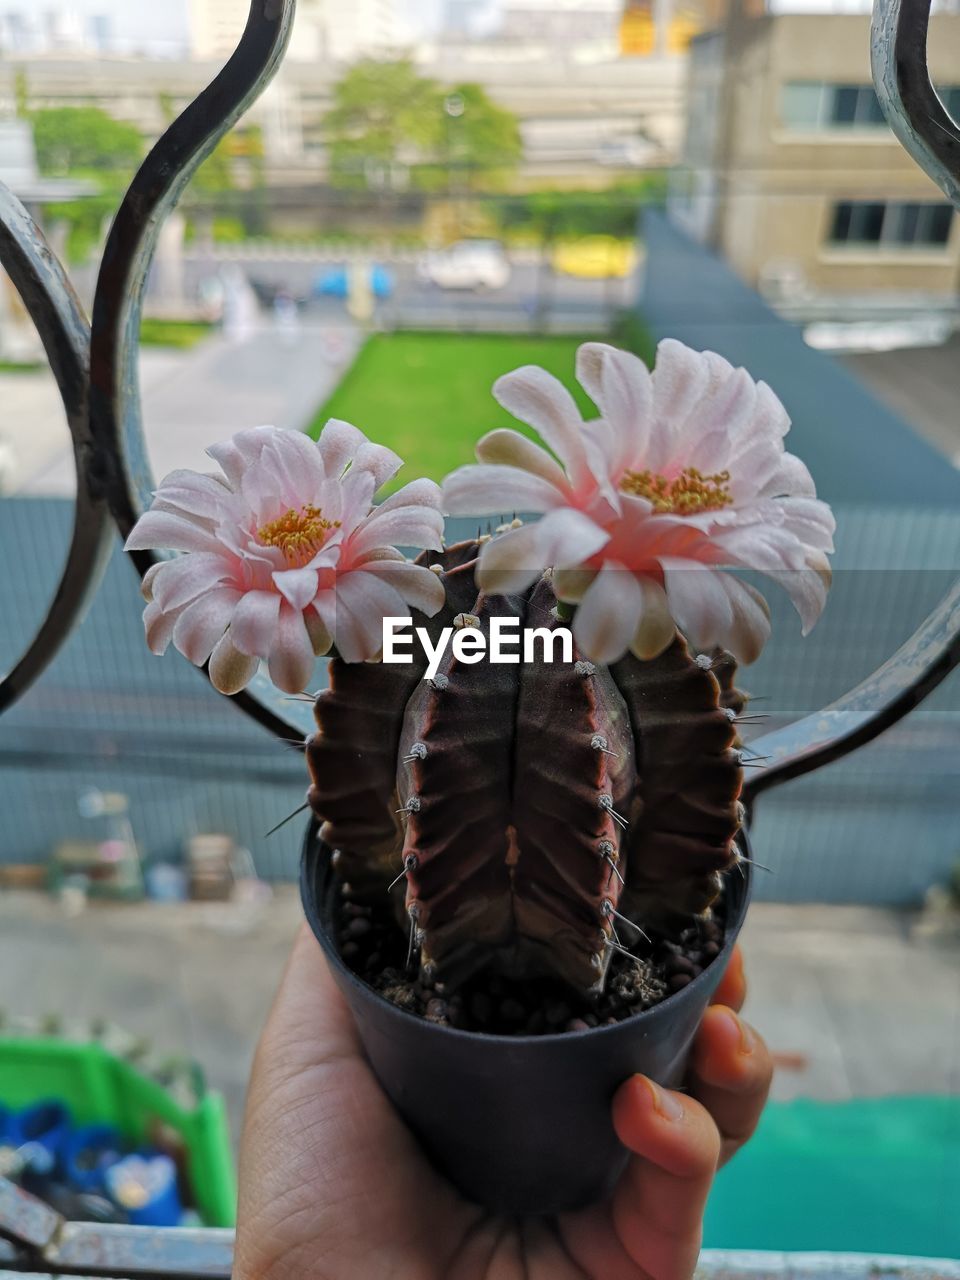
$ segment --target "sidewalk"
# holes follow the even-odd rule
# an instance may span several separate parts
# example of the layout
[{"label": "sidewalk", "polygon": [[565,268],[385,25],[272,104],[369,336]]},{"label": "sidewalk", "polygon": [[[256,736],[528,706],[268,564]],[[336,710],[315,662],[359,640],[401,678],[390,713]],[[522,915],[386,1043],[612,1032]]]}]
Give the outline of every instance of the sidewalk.
[{"label": "sidewalk", "polygon": [[[0,893],[0,1010],[9,1015],[59,1014],[69,1019],[102,1017],[149,1039],[162,1054],[188,1053],[200,1061],[211,1084],[226,1094],[234,1138],[238,1137],[246,1082],[254,1046],[301,917],[297,890],[285,884],[261,913],[247,916],[228,905],[92,905],[80,917],[65,919],[56,903],[44,894]],[[911,939],[906,914],[866,908],[794,906],[760,903],[751,908],[743,937],[750,991],[746,1012],[781,1060],[772,1095],[780,1101],[802,1096],[825,1100],[891,1094],[948,1094],[960,1092],[960,947],[921,944]]]},{"label": "sidewalk", "polygon": [[[186,352],[149,347],[140,353],[144,427],[155,478],[181,466],[207,471],[212,465],[203,452],[206,446],[240,429],[268,423],[290,429],[303,430],[338,383],[360,345],[361,335],[354,326],[342,323],[304,326],[295,333],[281,333],[269,322],[260,326],[247,340],[237,343],[217,333]],[[16,473],[11,492],[35,495],[71,496],[75,491],[73,460],[64,414],[52,375],[45,372],[0,375],[0,391],[5,407],[3,435],[16,452]]]}]

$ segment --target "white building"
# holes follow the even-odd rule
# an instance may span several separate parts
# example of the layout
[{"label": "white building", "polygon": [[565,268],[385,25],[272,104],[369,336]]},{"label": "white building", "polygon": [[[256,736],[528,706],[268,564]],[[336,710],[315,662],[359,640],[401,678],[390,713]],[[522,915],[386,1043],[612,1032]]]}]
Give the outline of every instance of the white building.
[{"label": "white building", "polygon": [[[403,31],[398,17],[396,0],[299,0],[287,58],[293,61],[327,59],[338,62],[350,62],[366,56],[377,56],[397,51],[402,42]],[[246,21],[246,7],[235,0],[189,0],[190,56],[199,60],[225,59],[236,47]]]}]

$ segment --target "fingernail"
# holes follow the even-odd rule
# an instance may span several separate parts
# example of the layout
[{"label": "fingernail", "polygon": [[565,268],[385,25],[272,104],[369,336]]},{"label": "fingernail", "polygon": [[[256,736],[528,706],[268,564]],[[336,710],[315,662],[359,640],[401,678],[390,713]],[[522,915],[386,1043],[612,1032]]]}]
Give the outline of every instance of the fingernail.
[{"label": "fingernail", "polygon": [[738,1052],[742,1055],[747,1056],[753,1053],[756,1047],[756,1037],[750,1027],[738,1018],[736,1014],[731,1013],[731,1017],[737,1028],[739,1037],[739,1041]]},{"label": "fingernail", "polygon": [[639,1077],[643,1082],[649,1093],[655,1109],[661,1117],[672,1122],[681,1119],[684,1113],[682,1102],[672,1092],[662,1089],[647,1077]]}]

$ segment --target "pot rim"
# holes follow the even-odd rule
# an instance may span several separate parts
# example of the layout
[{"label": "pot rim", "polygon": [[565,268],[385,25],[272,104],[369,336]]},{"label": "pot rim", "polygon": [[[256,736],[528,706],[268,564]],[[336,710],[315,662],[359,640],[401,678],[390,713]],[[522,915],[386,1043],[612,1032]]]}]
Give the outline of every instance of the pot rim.
[{"label": "pot rim", "polygon": [[[573,1031],[550,1032],[537,1035],[513,1035],[466,1030],[432,1022],[393,1003],[347,966],[339,953],[335,940],[323,927],[319,904],[309,880],[325,851],[329,855],[334,851],[319,836],[320,823],[314,814],[310,819],[302,845],[300,872],[301,899],[306,919],[326,957],[333,962],[352,986],[374,998],[387,1014],[395,1016],[403,1023],[418,1025],[424,1033],[455,1037],[467,1043],[521,1047],[550,1046],[558,1043],[569,1044],[594,1036],[617,1033],[627,1027],[638,1028],[673,1002],[689,998],[689,993],[704,985],[713,966],[727,962],[737,941],[752,897],[753,881],[753,864],[751,860],[740,864],[744,877],[743,895],[731,926],[727,927],[725,941],[719,953],[690,983],[649,1008],[610,1024]],[[750,857],[749,837],[744,827],[736,837],[746,845],[746,854]],[[310,856],[315,847],[316,856]]]}]

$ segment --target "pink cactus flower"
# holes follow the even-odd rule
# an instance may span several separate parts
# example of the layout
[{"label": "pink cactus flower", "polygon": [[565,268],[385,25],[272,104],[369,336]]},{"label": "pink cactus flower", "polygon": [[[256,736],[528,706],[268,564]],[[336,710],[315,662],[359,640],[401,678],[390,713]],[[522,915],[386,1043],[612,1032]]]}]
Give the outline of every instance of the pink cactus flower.
[{"label": "pink cactus flower", "polygon": [[835,523],[829,507],[818,499],[807,467],[783,448],[790,418],[772,390],[713,352],[697,353],[674,339],[660,342],[652,374],[638,357],[603,344],[584,344],[577,353],[577,377],[600,411],[600,418],[584,423],[570,393],[542,368],[528,365],[498,380],[493,389],[496,399],[515,416],[537,430],[550,452],[511,429],[494,430],[477,444],[479,463],[452,472],[443,485],[444,509],[453,514],[542,513],[541,520],[496,536],[483,547],[477,579],[490,593],[522,590],[550,567],[559,599],[578,605],[572,627],[581,650],[595,661],[613,662],[630,650],[642,658],[654,657],[670,643],[677,626],[697,648],[726,647],[745,663],[755,660],[769,635],[769,614],[763,596],[724,568],[757,569],[780,583],[793,599],[806,634],[822,612],[830,579],[828,560]]},{"label": "pink cactus flower", "polygon": [[265,659],[272,682],[287,693],[306,688],[317,656],[335,648],[348,663],[374,659],[381,649],[383,616],[407,616],[412,606],[431,616],[444,604],[443,584],[431,570],[409,563],[395,546],[439,549],[443,525],[437,484],[424,479],[414,481],[374,507],[373,495],[401,467],[401,459],[346,422],[329,420],[316,443],[298,432],[262,427],[243,431],[206,451],[221,466],[222,476],[175,470],[160,483],[150,509],[137,522],[126,543],[127,550],[170,549],[186,553],[151,568],[144,579],[146,637],[152,652],[164,653],[170,642],[197,666],[209,661],[210,679],[222,693],[242,690]]}]

